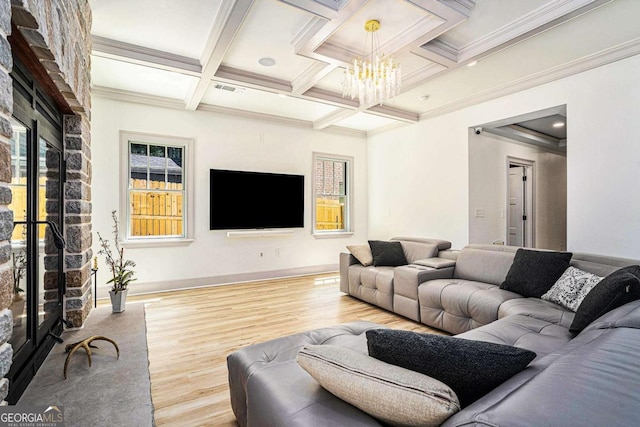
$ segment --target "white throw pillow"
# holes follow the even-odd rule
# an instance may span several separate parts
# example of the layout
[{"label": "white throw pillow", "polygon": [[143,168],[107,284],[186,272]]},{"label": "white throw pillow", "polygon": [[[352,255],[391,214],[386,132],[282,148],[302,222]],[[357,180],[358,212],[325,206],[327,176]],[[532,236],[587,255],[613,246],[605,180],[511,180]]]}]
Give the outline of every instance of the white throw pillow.
[{"label": "white throw pillow", "polygon": [[373,263],[373,258],[371,250],[369,245],[350,245],[346,247],[354,257],[364,266],[371,266]]},{"label": "white throw pillow", "polygon": [[569,267],[549,290],[541,298],[548,301],[556,303],[572,311],[576,311],[585,297],[603,278],[574,267]]},{"label": "white throw pillow", "polygon": [[384,362],[347,348],[328,345],[307,345],[297,354],[297,362],[303,368],[325,389],[339,398],[380,420],[390,425],[415,426],[439,426],[449,417],[461,409],[457,396],[450,387],[431,377],[393,365]]}]

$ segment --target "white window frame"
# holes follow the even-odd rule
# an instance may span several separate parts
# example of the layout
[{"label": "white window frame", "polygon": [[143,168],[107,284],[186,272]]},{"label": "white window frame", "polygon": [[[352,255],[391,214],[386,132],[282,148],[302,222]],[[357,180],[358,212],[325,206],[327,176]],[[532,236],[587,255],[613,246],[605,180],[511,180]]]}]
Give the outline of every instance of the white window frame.
[{"label": "white window frame", "polygon": [[[120,230],[120,238],[124,247],[155,247],[188,245],[194,241],[194,219],[193,198],[194,190],[193,151],[194,139],[126,131],[120,131],[120,208],[119,213],[121,225]],[[129,154],[129,142],[153,145],[165,145],[183,148],[183,236],[160,236],[144,237],[130,236],[131,225],[130,220],[129,179],[130,175]]]},{"label": "white window frame", "polygon": [[[350,236],[354,234],[353,229],[353,180],[354,158],[349,156],[325,153],[321,153],[313,152],[312,169],[312,235],[317,238],[330,238],[335,237],[337,238]],[[345,188],[346,206],[345,219],[346,223],[345,230],[320,230],[316,229],[316,202],[318,194],[316,186],[316,172],[315,168],[317,160],[327,160],[332,161],[345,162],[346,168],[345,178],[347,182]]]}]

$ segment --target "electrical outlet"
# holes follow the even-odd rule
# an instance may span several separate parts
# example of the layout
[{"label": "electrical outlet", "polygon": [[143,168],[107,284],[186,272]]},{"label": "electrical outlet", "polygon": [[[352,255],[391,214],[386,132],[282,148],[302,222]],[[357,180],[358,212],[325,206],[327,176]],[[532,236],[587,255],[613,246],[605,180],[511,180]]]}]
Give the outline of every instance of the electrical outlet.
[{"label": "electrical outlet", "polygon": [[264,255],[263,251],[262,253],[261,251],[259,254],[259,257],[263,257]]},{"label": "electrical outlet", "polygon": [[280,256],[280,248],[276,248],[275,251],[275,256],[278,257]]}]

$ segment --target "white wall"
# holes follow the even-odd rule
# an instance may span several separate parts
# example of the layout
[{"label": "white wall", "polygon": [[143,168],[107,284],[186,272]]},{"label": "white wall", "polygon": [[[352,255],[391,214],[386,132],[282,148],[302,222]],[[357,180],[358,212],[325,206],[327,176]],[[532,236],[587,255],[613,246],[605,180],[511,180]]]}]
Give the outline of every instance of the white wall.
[{"label": "white wall", "polygon": [[[110,212],[119,206],[120,189],[119,164],[119,134],[121,130],[194,138],[195,201],[195,242],[185,247],[151,248],[127,248],[126,255],[137,262],[136,272],[138,289],[151,290],[142,285],[151,284],[158,288],[189,286],[206,283],[208,278],[238,275],[265,272],[266,276],[333,267],[337,266],[339,252],[344,251],[345,245],[367,241],[367,182],[366,141],[364,137],[348,136],[302,128],[269,123],[264,121],[198,111],[190,112],[117,101],[94,96],[92,105],[93,231],[110,236],[111,226]],[[220,168],[298,174],[305,175],[305,229],[296,229],[292,237],[227,238],[225,231],[209,231],[209,172],[210,168]],[[316,239],[311,235],[312,155],[313,151],[353,156],[355,234],[349,238]],[[100,263],[100,285],[106,282],[108,274],[101,258]],[[97,238],[94,233],[93,249],[96,254],[99,248]]]},{"label": "white wall", "polygon": [[[491,244],[495,240],[507,241],[506,230],[507,170],[507,158],[512,157],[534,162],[535,176],[534,180],[535,212],[535,238],[534,247],[557,250],[566,250],[566,157],[485,132],[479,135],[470,130],[469,137],[469,243]],[[475,218],[475,209],[482,209],[485,213],[483,218]]]},{"label": "white wall", "polygon": [[640,258],[640,149],[640,91],[637,86],[640,69],[640,55],[623,60],[550,83],[424,121],[411,126],[392,130],[369,138],[369,237],[401,233],[449,238],[458,249],[469,242],[469,220],[468,127],[565,104],[568,118],[567,191],[567,250]]}]

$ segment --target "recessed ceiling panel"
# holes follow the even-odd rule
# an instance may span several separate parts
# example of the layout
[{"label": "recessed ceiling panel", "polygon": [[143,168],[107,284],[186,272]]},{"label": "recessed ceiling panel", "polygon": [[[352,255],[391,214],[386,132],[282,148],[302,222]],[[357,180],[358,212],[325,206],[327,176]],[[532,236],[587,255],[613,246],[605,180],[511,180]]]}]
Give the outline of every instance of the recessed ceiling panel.
[{"label": "recessed ceiling panel", "polygon": [[91,73],[92,85],[145,94],[184,100],[191,84],[196,83],[194,77],[158,69],[100,57],[93,55]]},{"label": "recessed ceiling panel", "polygon": [[372,19],[380,21],[381,27],[375,34],[377,38],[382,54],[390,54],[404,44],[404,40],[416,38],[441,24],[443,20],[430,14],[424,9],[420,8],[409,2],[404,1],[376,0],[369,0],[358,12],[353,15],[328,39],[326,44],[361,55],[368,53],[371,49],[369,44],[365,52],[365,42],[369,33],[365,31],[364,26],[365,22]]},{"label": "recessed ceiling panel", "polygon": [[335,111],[336,107],[321,103],[288,96],[284,97],[270,92],[221,83],[212,82],[204,96],[202,102],[206,104],[245,110],[254,112],[274,115],[308,121],[314,121]]},{"label": "recessed ceiling panel", "polygon": [[92,11],[92,24],[91,33],[94,35],[197,59],[201,57],[215,18],[223,0],[134,0],[89,0]]},{"label": "recessed ceiling panel", "polygon": [[[297,8],[275,0],[263,0],[255,2],[227,53],[222,64],[235,68],[287,81],[292,81],[317,61],[297,55],[291,42],[310,19],[312,15]],[[273,59],[275,63],[270,66],[264,66],[259,63],[260,58],[268,58]]]},{"label": "recessed ceiling panel", "polygon": [[481,38],[485,37],[494,32],[498,29],[519,19],[546,4],[550,2],[549,0],[493,0],[489,1],[477,1],[471,12],[469,19],[462,24],[448,31],[443,35],[439,37],[439,39],[459,49]]},{"label": "recessed ceiling panel", "polygon": [[396,120],[372,114],[361,112],[335,123],[336,126],[344,127],[364,131],[370,131],[394,123],[399,123]]},{"label": "recessed ceiling panel", "polygon": [[343,90],[342,84],[344,77],[344,68],[338,67],[322,79],[320,81],[316,86],[319,88],[332,91],[341,94]]}]

